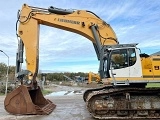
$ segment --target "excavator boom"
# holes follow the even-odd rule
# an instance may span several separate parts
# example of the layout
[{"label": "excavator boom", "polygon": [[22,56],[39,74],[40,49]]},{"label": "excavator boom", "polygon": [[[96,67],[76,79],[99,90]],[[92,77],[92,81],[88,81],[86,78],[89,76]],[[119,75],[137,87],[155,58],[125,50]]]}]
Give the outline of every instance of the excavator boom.
[{"label": "excavator boom", "polygon": [[118,42],[115,34],[109,24],[102,20],[96,15],[91,12],[83,10],[76,10],[71,12],[71,10],[61,9],[51,7],[48,9],[38,8],[29,6],[25,4],[24,4],[20,13],[19,18],[19,28],[17,32],[18,35],[22,41],[22,45],[23,43],[26,51],[27,70],[31,71],[33,74],[34,79],[35,79],[37,71],[38,71],[39,51],[39,26],[40,24],[53,27],[72,32],[79,34],[89,39],[93,44],[95,48],[98,58],[99,60],[101,51],[103,45],[111,45],[118,44]]}]

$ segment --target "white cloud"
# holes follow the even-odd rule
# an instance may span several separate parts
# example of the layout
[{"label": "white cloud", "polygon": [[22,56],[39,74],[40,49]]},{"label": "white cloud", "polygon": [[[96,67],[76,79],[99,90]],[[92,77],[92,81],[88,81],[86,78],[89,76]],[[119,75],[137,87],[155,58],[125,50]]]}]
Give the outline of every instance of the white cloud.
[{"label": "white cloud", "polygon": [[0,50],[1,50],[5,53],[4,55],[1,51],[0,54],[0,62],[6,63],[7,65],[7,59],[8,59],[6,55],[5,55],[6,53],[9,57],[9,61],[10,65],[14,65],[15,63],[15,59],[17,58],[15,58],[17,46],[17,41],[16,37],[11,35],[8,33],[9,34],[0,33]]},{"label": "white cloud", "polygon": [[[158,39],[156,40],[152,40],[148,42],[144,41],[140,43],[139,47],[142,48],[148,48],[153,47],[160,46],[160,40]],[[156,48],[154,49],[160,49],[158,48],[160,47]]]}]

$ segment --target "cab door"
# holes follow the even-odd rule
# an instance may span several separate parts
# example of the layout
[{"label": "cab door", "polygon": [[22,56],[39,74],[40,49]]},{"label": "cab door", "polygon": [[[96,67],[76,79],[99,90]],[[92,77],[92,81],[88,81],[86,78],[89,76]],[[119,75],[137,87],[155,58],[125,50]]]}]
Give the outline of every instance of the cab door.
[{"label": "cab door", "polygon": [[128,59],[128,49],[116,49],[111,52],[111,55],[110,59],[111,57],[110,64],[110,71],[109,69],[110,73],[110,76],[119,77],[129,77],[130,75],[129,63],[127,62],[129,62]]}]

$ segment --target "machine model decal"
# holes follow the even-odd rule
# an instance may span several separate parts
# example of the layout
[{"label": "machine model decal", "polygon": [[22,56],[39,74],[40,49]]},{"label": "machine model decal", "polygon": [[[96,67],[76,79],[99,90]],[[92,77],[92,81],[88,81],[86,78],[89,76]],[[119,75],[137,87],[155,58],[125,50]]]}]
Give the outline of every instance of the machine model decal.
[{"label": "machine model decal", "polygon": [[72,20],[62,19],[58,18],[59,23],[60,22],[64,22],[74,24],[81,24],[79,23],[81,22]]}]

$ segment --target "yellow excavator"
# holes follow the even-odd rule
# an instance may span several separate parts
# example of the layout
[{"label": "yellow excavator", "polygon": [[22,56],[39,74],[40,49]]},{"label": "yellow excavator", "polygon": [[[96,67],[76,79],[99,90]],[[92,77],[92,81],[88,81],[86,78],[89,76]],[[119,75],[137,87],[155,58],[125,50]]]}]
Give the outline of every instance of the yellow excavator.
[{"label": "yellow excavator", "polygon": [[[146,54],[141,54],[139,48],[137,48],[137,43],[131,44],[119,44],[116,36],[111,26],[104,21],[99,17],[91,11],[83,10],[59,9],[61,8],[50,7],[47,9],[37,7],[29,6],[26,4],[24,4],[19,12],[18,16],[17,25],[19,22],[19,27],[17,27],[17,34],[19,41],[17,56],[16,63],[17,61],[17,73],[16,75],[21,84],[18,88],[11,92],[7,94],[4,103],[5,108],[9,113],[14,114],[50,114],[56,106],[51,101],[44,98],[38,85],[36,79],[38,71],[39,53],[39,25],[44,25],[49,26],[76,33],[81,35],[87,38],[92,42],[96,52],[99,63],[99,71],[100,79],[104,82],[108,84],[102,88],[89,89],[84,93],[83,98],[86,103],[87,108],[90,113],[94,118],[103,119],[129,119],[159,119],[160,113],[160,87],[154,88],[146,88],[147,83],[160,83],[160,56],[150,56]],[[27,70],[21,70],[21,65],[23,62],[23,49],[25,48]],[[27,80],[23,80],[25,76],[29,76]]]},{"label": "yellow excavator", "polygon": [[92,83],[94,80],[96,83],[101,82],[101,80],[99,74],[91,72],[89,72],[88,75],[88,84]]}]

